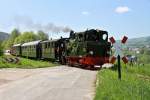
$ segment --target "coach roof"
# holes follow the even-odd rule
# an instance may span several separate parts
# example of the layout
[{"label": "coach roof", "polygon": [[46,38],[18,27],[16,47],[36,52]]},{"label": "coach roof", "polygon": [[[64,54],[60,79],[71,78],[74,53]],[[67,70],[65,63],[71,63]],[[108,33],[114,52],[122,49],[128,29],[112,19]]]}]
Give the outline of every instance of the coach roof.
[{"label": "coach roof", "polygon": [[61,39],[53,39],[55,40],[50,40],[42,41],[41,43],[51,42],[55,42]]},{"label": "coach roof", "polygon": [[21,44],[14,44],[13,47],[21,46]]},{"label": "coach roof", "polygon": [[42,41],[40,40],[36,41],[29,42],[25,43],[21,45],[24,46],[37,45],[38,44]]}]

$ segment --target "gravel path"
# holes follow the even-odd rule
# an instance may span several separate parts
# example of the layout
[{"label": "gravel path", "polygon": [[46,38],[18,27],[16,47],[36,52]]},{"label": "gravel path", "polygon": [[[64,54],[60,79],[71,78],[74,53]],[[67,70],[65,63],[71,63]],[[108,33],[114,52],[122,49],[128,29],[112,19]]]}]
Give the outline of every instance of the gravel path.
[{"label": "gravel path", "polygon": [[0,72],[0,100],[93,100],[95,89],[96,71],[85,70],[77,68],[64,66],[60,66],[56,67],[50,68],[28,69],[1,69]]}]

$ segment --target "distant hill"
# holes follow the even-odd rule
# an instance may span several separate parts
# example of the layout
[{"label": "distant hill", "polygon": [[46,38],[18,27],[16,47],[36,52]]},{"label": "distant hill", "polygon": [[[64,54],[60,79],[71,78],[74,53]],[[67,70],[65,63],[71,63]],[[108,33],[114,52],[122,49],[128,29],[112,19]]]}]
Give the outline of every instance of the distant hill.
[{"label": "distant hill", "polygon": [[9,35],[9,34],[4,32],[0,32],[0,41],[2,41],[6,39],[8,39]]},{"label": "distant hill", "polygon": [[143,37],[130,39],[128,40],[127,45],[129,47],[143,47],[149,45],[150,47],[150,36],[146,37]]}]

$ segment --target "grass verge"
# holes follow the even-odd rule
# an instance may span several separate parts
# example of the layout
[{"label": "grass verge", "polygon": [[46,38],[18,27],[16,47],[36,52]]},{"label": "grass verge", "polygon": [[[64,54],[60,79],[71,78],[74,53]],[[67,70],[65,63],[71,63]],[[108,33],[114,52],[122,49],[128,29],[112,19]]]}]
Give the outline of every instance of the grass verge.
[{"label": "grass verge", "polygon": [[117,71],[112,70],[108,69],[104,69],[99,71],[97,75],[97,79],[96,94],[94,100],[149,100],[150,98],[150,65],[145,65],[147,66],[136,66],[132,67],[122,68],[122,81],[118,80],[118,76]]},{"label": "grass verge", "polygon": [[[51,62],[39,60],[33,60],[24,58],[20,58],[20,60],[17,64],[5,62],[3,61],[4,59],[3,60],[4,57],[5,56],[1,57],[0,58],[0,68],[39,68],[50,67],[59,65],[60,64],[56,64]],[[9,55],[8,57],[10,57]]]}]

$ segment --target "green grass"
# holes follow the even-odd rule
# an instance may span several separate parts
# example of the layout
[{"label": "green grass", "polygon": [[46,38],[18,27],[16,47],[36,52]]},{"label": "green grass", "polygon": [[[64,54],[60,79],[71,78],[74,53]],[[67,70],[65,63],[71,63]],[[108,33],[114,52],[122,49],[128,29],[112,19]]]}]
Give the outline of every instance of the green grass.
[{"label": "green grass", "polygon": [[[49,61],[35,60],[28,59],[24,58],[20,58],[20,59],[19,63],[15,64],[13,63],[3,62],[3,60],[4,56],[2,57],[0,57],[0,68],[42,68],[56,66],[60,64],[56,64]],[[7,56],[8,58],[11,56]]]},{"label": "green grass", "polygon": [[118,76],[117,71],[109,69],[104,69],[99,71],[97,75],[97,79],[96,94],[94,100],[149,100],[150,98],[150,65],[147,65],[143,66],[135,66],[133,67],[129,66],[126,68],[122,68],[122,80],[118,80]]}]

